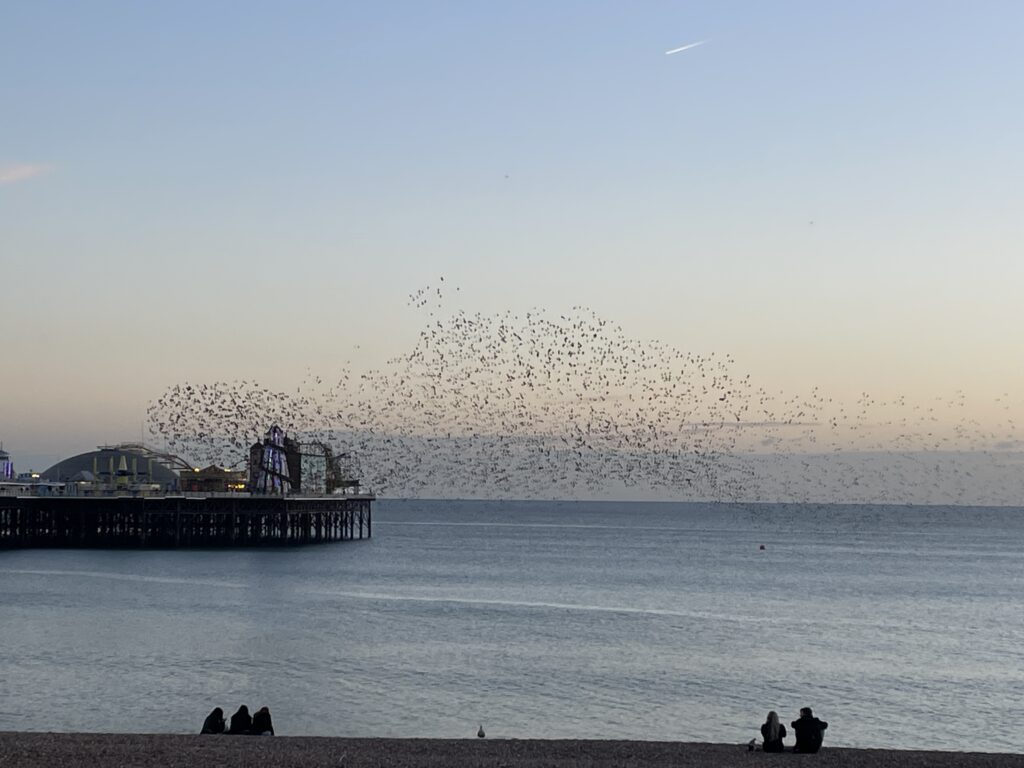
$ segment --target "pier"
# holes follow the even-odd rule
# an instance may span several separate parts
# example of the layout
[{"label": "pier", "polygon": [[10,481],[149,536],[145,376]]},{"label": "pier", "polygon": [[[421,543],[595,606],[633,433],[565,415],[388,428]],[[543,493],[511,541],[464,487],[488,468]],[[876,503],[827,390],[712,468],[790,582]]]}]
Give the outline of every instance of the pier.
[{"label": "pier", "polygon": [[304,497],[238,494],[189,494],[157,496],[105,496],[93,497],[37,496],[0,497],[0,548],[146,548],[287,546],[369,539],[372,531],[371,494],[355,494]]}]

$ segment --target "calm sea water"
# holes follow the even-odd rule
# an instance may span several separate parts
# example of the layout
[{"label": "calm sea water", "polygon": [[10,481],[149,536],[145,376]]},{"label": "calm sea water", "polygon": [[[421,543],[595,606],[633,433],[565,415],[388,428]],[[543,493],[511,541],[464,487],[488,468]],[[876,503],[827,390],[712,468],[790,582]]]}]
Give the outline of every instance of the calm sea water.
[{"label": "calm sea water", "polygon": [[805,704],[830,723],[826,745],[1017,751],[1024,682],[1024,509],[521,502],[389,502],[377,503],[373,540],[300,549],[248,551],[24,551],[0,553],[0,730],[195,732],[211,707],[270,706],[279,734],[472,738],[481,722],[492,737],[669,739],[738,742],[750,739],[770,708],[788,723]]}]

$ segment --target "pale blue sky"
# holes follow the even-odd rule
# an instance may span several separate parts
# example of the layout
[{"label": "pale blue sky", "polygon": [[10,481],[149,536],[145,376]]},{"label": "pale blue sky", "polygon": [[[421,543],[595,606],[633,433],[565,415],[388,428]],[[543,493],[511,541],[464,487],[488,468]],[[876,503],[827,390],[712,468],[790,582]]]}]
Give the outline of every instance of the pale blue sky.
[{"label": "pale blue sky", "polygon": [[[1023,4],[1015,2],[627,2],[292,2],[59,3],[30,0],[0,7],[0,275],[7,342],[0,436],[16,456],[58,457],[103,441],[136,438],[146,401],[176,381],[254,377],[284,387],[347,356],[371,364],[409,348],[424,319],[406,307],[406,295],[444,274],[471,310],[588,305],[640,338],[657,338],[687,350],[732,352],[739,366],[774,388],[930,395],[964,387],[978,402],[1024,384],[1024,207]],[[306,344],[290,344],[284,326],[253,329],[253,313],[268,305],[308,326]],[[699,39],[708,43],[671,57],[664,51]]]}]

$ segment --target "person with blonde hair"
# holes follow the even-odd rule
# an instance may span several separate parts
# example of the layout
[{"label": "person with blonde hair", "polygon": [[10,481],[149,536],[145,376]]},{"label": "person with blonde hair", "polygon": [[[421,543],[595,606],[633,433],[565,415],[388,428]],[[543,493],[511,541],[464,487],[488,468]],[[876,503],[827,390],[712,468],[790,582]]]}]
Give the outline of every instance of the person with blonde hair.
[{"label": "person with blonde hair", "polygon": [[786,731],[785,726],[780,723],[777,713],[774,711],[770,711],[767,716],[765,723],[761,726],[761,732],[763,740],[763,752],[783,752],[783,740],[786,735]]}]

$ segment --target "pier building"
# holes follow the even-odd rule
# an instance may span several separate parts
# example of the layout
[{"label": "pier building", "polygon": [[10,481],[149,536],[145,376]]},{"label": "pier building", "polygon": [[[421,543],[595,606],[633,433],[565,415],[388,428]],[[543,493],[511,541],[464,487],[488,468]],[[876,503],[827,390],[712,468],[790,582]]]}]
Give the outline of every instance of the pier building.
[{"label": "pier building", "polygon": [[135,443],[99,446],[97,450],[73,456],[22,482],[0,480],[0,548],[27,547],[217,547],[302,544],[370,538],[372,530],[372,493],[361,493],[344,460],[323,443],[300,443],[290,439],[277,427],[271,427],[264,440],[251,448],[248,473],[212,465],[201,469],[176,456]]},{"label": "pier building", "polygon": [[180,472],[193,470],[189,463],[178,457],[152,449],[140,443],[123,443],[114,445],[100,445],[97,450],[76,455],[63,460],[40,473],[40,478],[51,483],[63,483],[67,495],[86,496],[109,495],[121,493],[141,495],[172,492],[180,489]]},{"label": "pier building", "polygon": [[0,444],[0,482],[5,481],[10,481],[14,479],[14,467],[9,454],[3,450],[2,444]]}]

